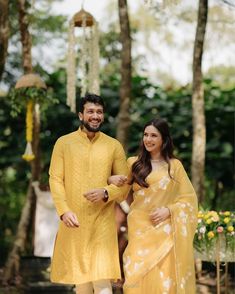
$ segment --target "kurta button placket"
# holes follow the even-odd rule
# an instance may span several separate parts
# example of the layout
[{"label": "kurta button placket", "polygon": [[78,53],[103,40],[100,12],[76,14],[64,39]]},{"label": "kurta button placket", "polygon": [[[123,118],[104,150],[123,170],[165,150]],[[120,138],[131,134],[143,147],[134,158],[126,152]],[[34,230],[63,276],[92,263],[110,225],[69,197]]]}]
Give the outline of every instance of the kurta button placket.
[{"label": "kurta button placket", "polygon": [[92,177],[92,147],[93,143],[91,142],[90,141],[89,149],[88,153],[89,152],[88,170],[88,174],[90,181]]}]

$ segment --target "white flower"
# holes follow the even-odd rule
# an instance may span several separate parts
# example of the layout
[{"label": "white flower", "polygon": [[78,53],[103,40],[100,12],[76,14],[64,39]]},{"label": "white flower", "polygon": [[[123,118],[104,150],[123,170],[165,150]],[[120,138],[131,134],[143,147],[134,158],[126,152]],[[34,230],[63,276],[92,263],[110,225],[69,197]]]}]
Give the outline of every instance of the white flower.
[{"label": "white flower", "polygon": [[150,197],[146,197],[144,200],[145,205],[146,204],[150,202],[151,200],[151,198]]},{"label": "white flower", "polygon": [[137,194],[139,196],[144,196],[145,194],[144,190],[142,189],[138,191]]},{"label": "white flower", "polygon": [[148,254],[149,252],[149,250],[147,249],[142,249],[144,250],[141,249],[137,251],[137,255],[142,256],[144,256]]},{"label": "white flower", "polygon": [[137,262],[135,262],[134,267],[134,271],[140,270],[139,269],[143,264],[144,262],[143,261],[139,263]]},{"label": "white flower", "polygon": [[169,235],[171,231],[171,225],[168,224],[164,226],[163,231]]},{"label": "white flower", "polygon": [[168,277],[165,281],[164,279],[163,286],[164,288],[169,291],[170,287],[172,283],[172,280]]},{"label": "white flower", "polygon": [[184,288],[185,284],[185,279],[183,277],[181,280],[180,287],[183,288]]},{"label": "white flower", "polygon": [[184,211],[180,211],[179,215],[181,218],[185,218],[187,215],[187,213],[186,215]]},{"label": "white flower", "polygon": [[127,256],[123,258],[124,263],[124,267],[127,268],[131,263],[131,261],[130,256]]},{"label": "white flower", "polygon": [[180,218],[181,218],[183,223],[186,223],[187,221],[187,214],[183,211],[182,210],[179,214]]},{"label": "white flower", "polygon": [[186,226],[182,226],[181,231],[181,232],[183,236],[187,236],[187,230]]},{"label": "white flower", "polygon": [[167,186],[170,181],[169,177],[168,176],[164,176],[159,182],[159,188],[164,189],[162,190],[166,190]]},{"label": "white flower", "polygon": [[137,237],[138,236],[141,236],[142,234],[142,232],[139,228],[136,232]]},{"label": "white flower", "polygon": [[199,232],[202,234],[205,234],[206,230],[206,227],[205,226],[201,226],[203,227],[199,228]]}]

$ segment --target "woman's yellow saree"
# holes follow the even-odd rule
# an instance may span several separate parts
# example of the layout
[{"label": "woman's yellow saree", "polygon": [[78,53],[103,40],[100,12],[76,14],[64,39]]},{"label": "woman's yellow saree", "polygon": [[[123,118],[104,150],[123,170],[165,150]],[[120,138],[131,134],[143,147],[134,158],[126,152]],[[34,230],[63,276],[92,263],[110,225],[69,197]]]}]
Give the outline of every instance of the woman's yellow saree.
[{"label": "woman's yellow saree", "polygon": [[[164,162],[155,170],[150,173],[146,180],[149,184],[149,188],[144,188],[135,183],[133,184],[134,198],[128,218],[128,245],[123,256],[125,277],[124,293],[133,294],[193,294],[195,293],[195,278],[193,252],[193,239],[197,224],[197,198],[191,183],[180,161],[176,159],[171,159],[171,172],[172,180],[168,174],[168,165]],[[149,214],[158,207],[168,207],[172,216],[165,221],[156,226],[152,225]],[[130,166],[137,159],[133,157],[128,159]]]}]

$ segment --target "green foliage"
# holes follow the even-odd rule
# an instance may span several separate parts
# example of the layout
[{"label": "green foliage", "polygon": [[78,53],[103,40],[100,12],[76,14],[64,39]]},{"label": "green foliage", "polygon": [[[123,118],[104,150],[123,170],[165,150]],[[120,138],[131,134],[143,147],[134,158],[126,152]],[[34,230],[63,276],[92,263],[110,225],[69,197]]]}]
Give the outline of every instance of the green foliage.
[{"label": "green foliage", "polygon": [[16,116],[22,112],[22,110],[26,108],[27,102],[28,101],[32,99],[35,103],[39,103],[42,108],[43,112],[47,109],[50,104],[58,103],[58,100],[53,98],[51,91],[48,91],[44,89],[35,87],[28,87],[24,88],[20,88],[18,89],[13,88],[10,92],[9,95],[11,106],[12,107],[11,114],[13,117]]},{"label": "green foliage", "polygon": [[19,177],[22,179],[20,180],[17,174],[17,170],[13,167],[8,167],[4,169],[1,169],[0,174],[0,221],[1,225],[0,240],[0,245],[1,254],[0,265],[6,257],[9,249],[14,239],[18,221],[20,216],[22,206],[24,202],[26,190],[27,176],[25,173]]}]

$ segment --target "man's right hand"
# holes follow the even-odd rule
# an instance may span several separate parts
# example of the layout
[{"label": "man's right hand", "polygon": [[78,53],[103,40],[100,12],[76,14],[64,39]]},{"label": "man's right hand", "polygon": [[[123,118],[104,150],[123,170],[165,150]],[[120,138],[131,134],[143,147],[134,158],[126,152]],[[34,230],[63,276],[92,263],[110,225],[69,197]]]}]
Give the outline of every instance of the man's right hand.
[{"label": "man's right hand", "polygon": [[66,226],[72,228],[79,227],[80,224],[79,224],[76,214],[71,211],[67,211],[69,212],[65,212],[61,217],[62,222],[63,221]]}]

